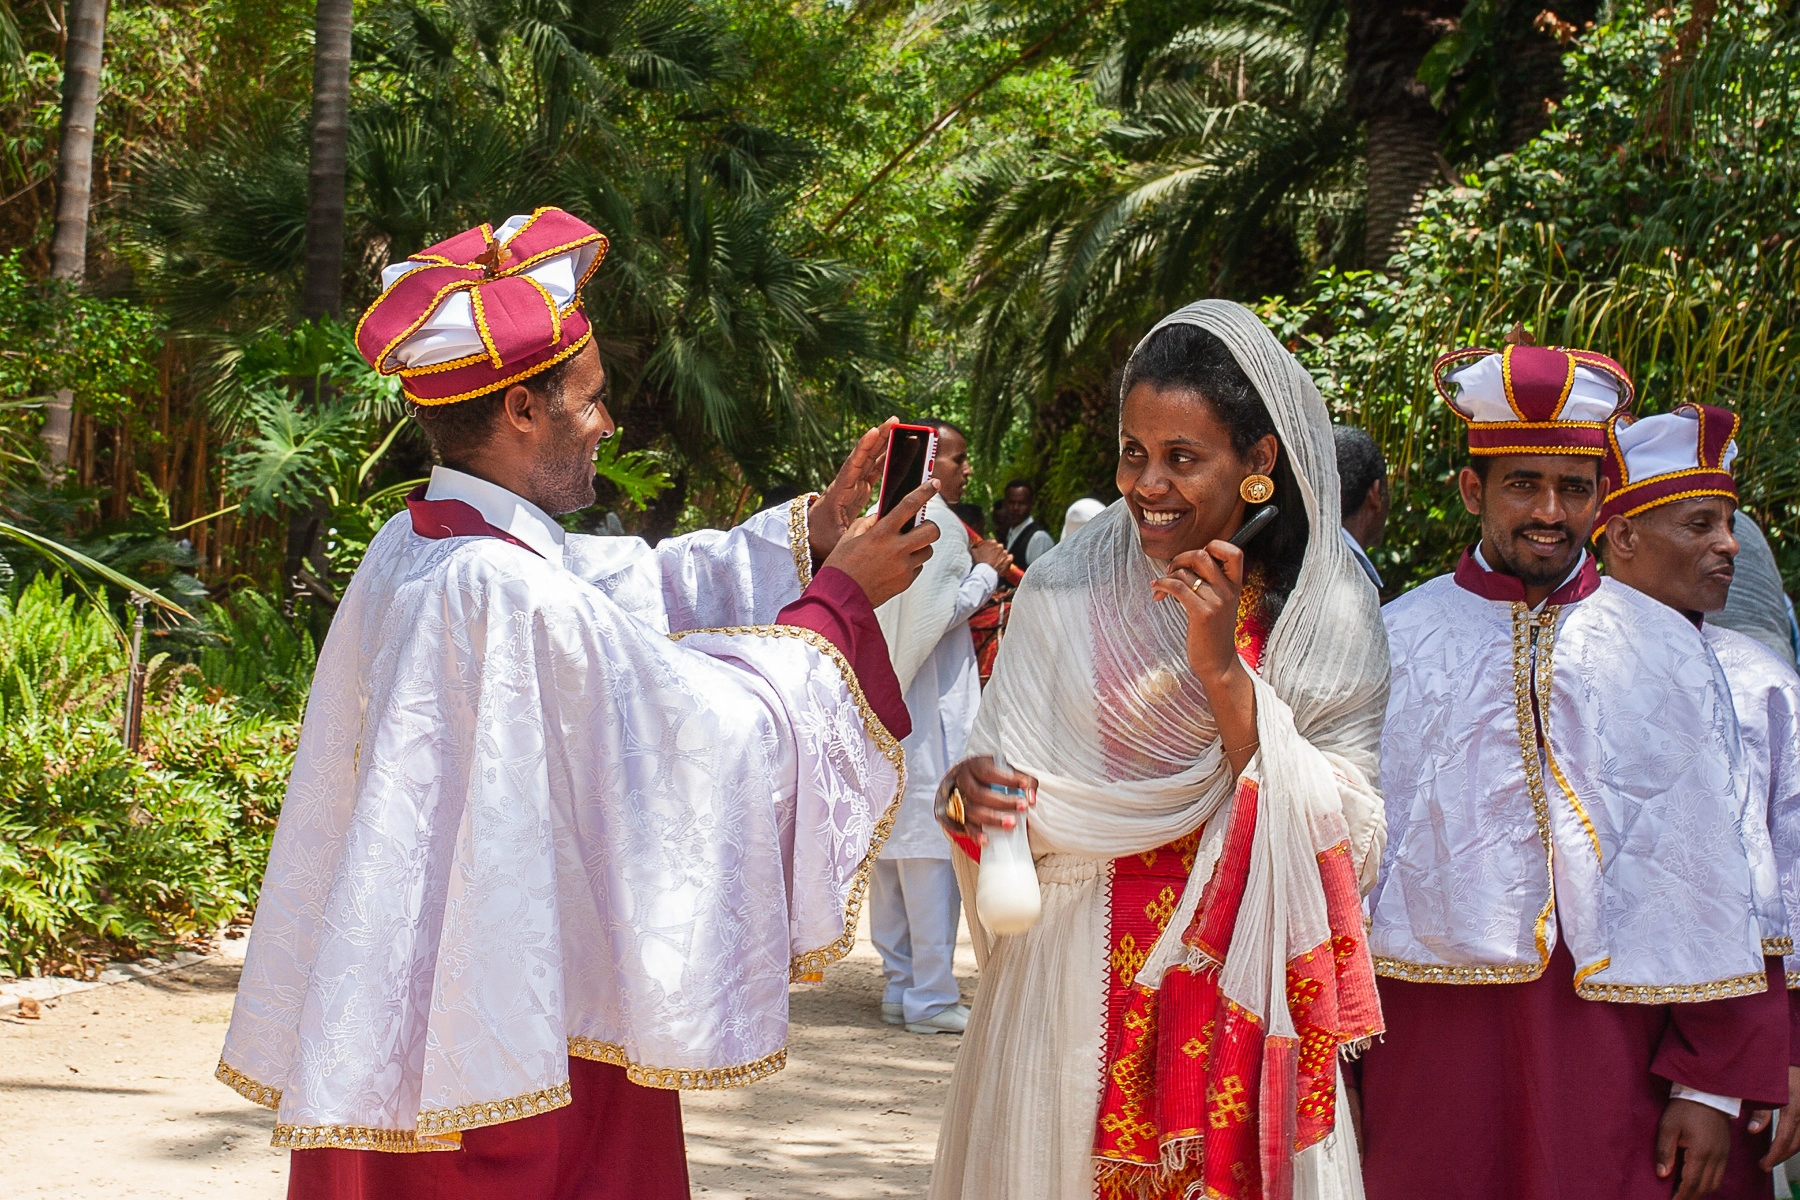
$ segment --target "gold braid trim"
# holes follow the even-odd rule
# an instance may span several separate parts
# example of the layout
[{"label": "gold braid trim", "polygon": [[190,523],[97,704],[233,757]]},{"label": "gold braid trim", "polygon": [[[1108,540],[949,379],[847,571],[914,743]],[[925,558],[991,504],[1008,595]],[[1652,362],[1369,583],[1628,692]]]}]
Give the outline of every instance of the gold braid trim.
[{"label": "gold braid trim", "polygon": [[1794,953],[1794,944],[1792,936],[1782,936],[1762,939],[1762,951],[1765,956],[1786,956]]},{"label": "gold braid trim", "polygon": [[504,1100],[458,1106],[453,1108],[423,1111],[417,1116],[417,1132],[422,1137],[455,1137],[465,1130],[498,1124],[551,1111],[570,1104],[572,1099],[570,1082],[565,1081],[554,1086]]},{"label": "gold braid trim", "polygon": [[215,1078],[255,1104],[272,1109],[279,1109],[282,1094],[281,1090],[258,1082],[231,1067],[222,1058],[215,1069]]},{"label": "gold braid trim", "polygon": [[1415,983],[1454,984],[1511,984],[1529,982],[1543,975],[1544,964],[1461,965],[1416,963],[1405,960],[1377,956],[1373,958],[1375,973],[1379,976]]},{"label": "gold braid trim", "polygon": [[854,947],[858,920],[869,886],[873,865],[892,830],[905,789],[906,771],[903,748],[887,729],[869,703],[852,668],[841,649],[813,630],[781,624],[686,631],[669,635],[674,641],[698,634],[720,634],[730,636],[789,637],[804,641],[832,661],[837,667],[864,722],[866,733],[893,765],[897,775],[894,794],[875,826],[868,851],[854,875],[846,904],[844,932],[830,944],[793,957],[790,964],[790,980],[797,983],[844,957]]},{"label": "gold braid trim", "polygon": [[818,493],[808,493],[790,500],[788,518],[790,548],[802,592],[811,583],[813,574],[810,540],[809,513],[812,502],[818,497]]},{"label": "gold braid trim", "polygon": [[1765,971],[1755,972],[1701,984],[1643,985],[1605,983],[1582,983],[1575,989],[1582,999],[1622,1003],[1659,1004],[1708,1001],[1739,996],[1759,994],[1767,990],[1768,983]]},{"label": "gold braid trim", "polygon": [[786,1066],[787,1052],[784,1048],[751,1063],[718,1068],[692,1069],[649,1067],[632,1061],[620,1045],[582,1037],[569,1037],[567,1046],[571,1056],[624,1068],[630,1081],[641,1086],[666,1090],[714,1090],[741,1087],[775,1074]]},{"label": "gold braid trim", "polygon": [[[1521,601],[1512,604],[1513,628],[1513,664],[1516,724],[1527,788],[1544,853],[1548,896],[1535,924],[1535,941],[1539,958],[1538,975],[1549,960],[1548,926],[1555,910],[1554,847],[1542,770],[1539,760],[1537,731],[1538,717],[1533,710],[1533,688],[1536,684],[1537,714],[1548,714],[1552,655],[1556,633],[1556,622],[1562,606],[1547,606],[1541,614],[1533,614]],[[1534,634],[1538,650],[1535,679],[1532,658]]]},{"label": "gold braid trim", "polygon": [[275,1148],[298,1150],[329,1148],[365,1150],[389,1153],[418,1153],[457,1150],[461,1148],[459,1135],[451,1134],[439,1139],[423,1138],[409,1130],[396,1130],[357,1126],[297,1126],[276,1124],[271,1144]]}]

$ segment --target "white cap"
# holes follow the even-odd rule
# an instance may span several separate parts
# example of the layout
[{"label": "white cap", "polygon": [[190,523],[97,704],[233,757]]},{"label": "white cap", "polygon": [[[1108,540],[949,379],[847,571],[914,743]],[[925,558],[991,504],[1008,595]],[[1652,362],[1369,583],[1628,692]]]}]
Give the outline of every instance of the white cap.
[{"label": "white cap", "polygon": [[1063,525],[1062,536],[1064,541],[1078,531],[1096,516],[1105,511],[1105,505],[1099,500],[1092,498],[1083,498],[1075,501],[1067,509]]}]

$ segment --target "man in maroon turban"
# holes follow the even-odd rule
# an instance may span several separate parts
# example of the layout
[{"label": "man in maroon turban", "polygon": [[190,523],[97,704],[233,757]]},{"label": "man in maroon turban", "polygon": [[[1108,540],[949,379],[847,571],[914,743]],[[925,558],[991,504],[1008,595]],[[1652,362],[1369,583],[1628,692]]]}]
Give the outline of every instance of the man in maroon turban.
[{"label": "man in maroon turban", "polygon": [[290,1196],[302,1200],[669,1200],[689,1194],[677,1089],[746,1085],[784,1066],[789,981],[844,954],[905,774],[898,741],[911,727],[872,607],[905,589],[930,554],[937,527],[904,528],[932,491],[922,487],[888,518],[851,525],[866,504],[883,430],[870,430],[828,491],[757,515],[730,532],[704,531],[659,543],[568,534],[554,517],[594,503],[594,451],[614,428],[602,400],[605,375],[580,299],[607,240],[565,211],[546,209],[458,235],[387,269],[382,294],[358,325],[357,343],[376,370],[399,375],[440,464],[370,544],[323,645],[218,1077],[278,1113],[275,1144],[293,1149]]}]

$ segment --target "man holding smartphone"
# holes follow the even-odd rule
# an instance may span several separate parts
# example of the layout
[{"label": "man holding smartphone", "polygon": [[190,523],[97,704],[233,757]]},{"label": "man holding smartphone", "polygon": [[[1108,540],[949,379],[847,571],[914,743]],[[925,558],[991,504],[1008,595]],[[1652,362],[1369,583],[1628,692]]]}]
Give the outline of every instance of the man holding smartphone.
[{"label": "man holding smartphone", "polygon": [[951,506],[960,501],[972,473],[964,432],[948,421],[929,421],[938,436],[932,477],[940,490],[926,504],[924,524],[941,530],[931,560],[913,585],[876,612],[892,651],[895,671],[913,718],[913,731],[904,741],[908,783],[892,833],[875,865],[871,920],[873,939],[882,956],[886,982],[882,1006],[883,1020],[920,1034],[962,1032],[969,1018],[952,968],[961,905],[948,842],[932,815],[937,780],[963,755],[980,697],[980,682],[968,621],[995,591],[1012,557],[996,542],[984,539],[971,547],[969,533]]},{"label": "man holding smartphone", "polygon": [[[324,642],[217,1077],[278,1114],[274,1144],[292,1149],[292,1200],[686,1200],[688,1188],[678,1090],[746,1085],[784,1066],[790,980],[821,968],[851,948],[869,862],[897,799],[908,720],[872,607],[904,589],[930,555],[938,527],[911,528],[908,514],[851,522],[866,504],[887,428],[870,430],[826,493],[763,512],[731,532],[703,531],[659,543],[567,534],[554,517],[593,504],[595,447],[614,432],[581,292],[607,247],[603,234],[549,207],[467,231],[386,269],[382,294],[357,327],[358,346],[378,372],[396,374],[440,465],[370,544]],[[914,513],[934,491],[928,483],[905,497]]]}]

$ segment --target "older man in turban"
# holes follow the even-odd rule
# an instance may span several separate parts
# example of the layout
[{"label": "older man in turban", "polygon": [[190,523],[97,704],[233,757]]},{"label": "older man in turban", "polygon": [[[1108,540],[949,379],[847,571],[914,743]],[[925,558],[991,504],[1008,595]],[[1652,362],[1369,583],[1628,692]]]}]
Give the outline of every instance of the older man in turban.
[{"label": "older man in turban", "polygon": [[614,426],[601,400],[605,375],[580,298],[607,245],[603,235],[554,208],[454,236],[389,268],[356,340],[376,370],[399,375],[441,465],[370,544],[323,645],[218,1077],[278,1112],[275,1144],[293,1149],[290,1197],[462,1200],[660,1200],[688,1195],[677,1091],[748,1084],[784,1065],[788,981],[843,954],[904,774],[897,740],[910,726],[872,607],[903,589],[928,557],[937,527],[903,528],[930,488],[869,529],[845,530],[866,501],[881,431],[870,431],[826,495],[761,514],[728,533],[705,532],[660,543],[568,535],[553,517],[593,503],[593,453]]},{"label": "older man in turban", "polygon": [[[1737,491],[1731,468],[1737,453],[1737,415],[1713,406],[1690,404],[1637,421],[1623,415],[1615,420],[1602,468],[1608,487],[1596,540],[1609,576],[1676,610],[1700,627],[1730,686],[1749,784],[1743,825],[1751,857],[1754,902],[1773,981],[1800,982],[1800,959],[1793,954],[1792,921],[1800,909],[1800,678],[1781,655],[1751,636],[1713,622],[1737,587],[1738,527],[1755,528],[1737,512]],[[1792,1023],[1800,1014],[1795,992],[1783,989],[1789,1002],[1789,1036],[1767,1050],[1776,1063],[1787,1066],[1790,1100],[1771,1145],[1769,1111],[1747,1112],[1732,1123],[1732,1148],[1719,1196],[1768,1197],[1772,1191],[1769,1168],[1800,1150],[1800,1068]]]}]

